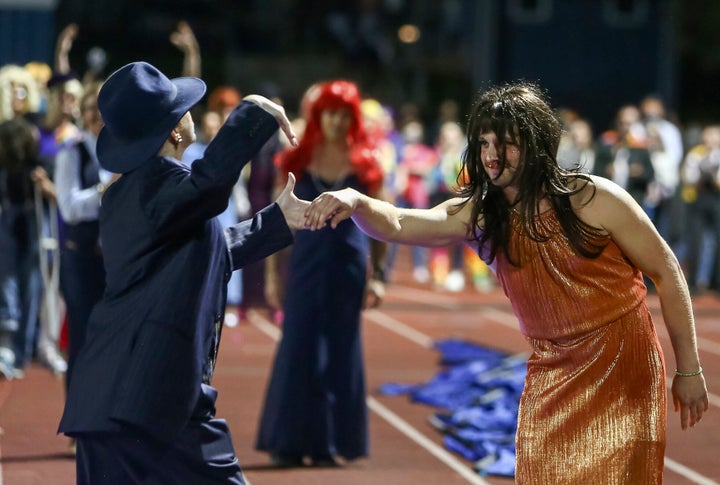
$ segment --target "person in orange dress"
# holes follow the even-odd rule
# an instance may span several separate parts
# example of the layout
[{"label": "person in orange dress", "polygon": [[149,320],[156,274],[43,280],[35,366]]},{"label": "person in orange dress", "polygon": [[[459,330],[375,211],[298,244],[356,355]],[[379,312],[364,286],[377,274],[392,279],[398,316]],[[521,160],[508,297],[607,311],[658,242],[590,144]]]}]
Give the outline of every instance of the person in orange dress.
[{"label": "person in orange dress", "polygon": [[494,270],[518,317],[520,329],[532,348],[518,419],[516,481],[520,484],[637,483],[662,484],[666,421],[665,363],[647,304],[643,273],[653,280],[661,303],[663,319],[670,335],[675,361],[672,397],[683,430],[698,423],[708,408],[708,396],[697,349],[691,300],[679,263],[642,209],[626,191],[607,179],[560,168],[555,158],[562,128],[540,87],[525,82],[493,87],[478,98],[468,122],[468,148],[463,158],[463,176],[468,176],[457,197],[427,210],[405,210],[348,189],[320,194],[306,211],[306,226],[312,231],[350,218],[372,238],[399,243],[444,246],[461,240],[469,243]]}]

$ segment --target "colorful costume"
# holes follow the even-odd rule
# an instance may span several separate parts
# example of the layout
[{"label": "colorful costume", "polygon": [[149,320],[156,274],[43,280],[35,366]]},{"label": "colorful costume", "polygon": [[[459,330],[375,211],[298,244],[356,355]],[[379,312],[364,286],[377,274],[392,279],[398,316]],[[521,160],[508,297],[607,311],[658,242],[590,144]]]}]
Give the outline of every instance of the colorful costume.
[{"label": "colorful costume", "polygon": [[632,265],[611,240],[597,259],[583,258],[572,249],[553,211],[542,214],[550,240],[537,243],[521,231],[519,216],[513,215],[510,251],[520,266],[512,266],[504,254],[497,254],[497,276],[518,317],[521,331],[533,348],[518,416],[516,481],[520,484],[620,484],[631,483],[662,484],[666,410],[664,360],[649,311],[644,301],[646,291],[640,271]]}]

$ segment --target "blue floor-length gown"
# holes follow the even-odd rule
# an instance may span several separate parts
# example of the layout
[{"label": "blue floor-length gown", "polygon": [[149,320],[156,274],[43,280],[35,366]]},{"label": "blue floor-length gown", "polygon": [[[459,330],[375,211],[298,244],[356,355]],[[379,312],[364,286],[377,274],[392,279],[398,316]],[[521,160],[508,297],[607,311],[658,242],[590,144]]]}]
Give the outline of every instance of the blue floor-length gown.
[{"label": "blue floor-length gown", "polygon": [[[318,457],[333,455],[349,460],[368,455],[368,424],[360,325],[370,240],[349,220],[345,220],[334,230],[328,226],[318,231],[297,231],[292,249],[284,305],[283,335],[277,351],[263,411],[257,443],[257,449],[277,454]],[[312,200],[323,191],[350,186],[366,193],[354,174],[341,183],[330,186],[306,173],[298,180],[295,191],[299,199]]]}]

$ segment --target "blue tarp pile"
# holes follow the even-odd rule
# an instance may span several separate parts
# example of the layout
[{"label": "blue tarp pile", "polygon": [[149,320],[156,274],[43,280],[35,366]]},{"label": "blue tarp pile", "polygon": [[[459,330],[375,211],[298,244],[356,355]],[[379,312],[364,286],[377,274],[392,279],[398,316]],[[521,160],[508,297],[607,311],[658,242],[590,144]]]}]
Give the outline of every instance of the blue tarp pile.
[{"label": "blue tarp pile", "polygon": [[430,423],[444,435],[443,440],[446,448],[473,462],[474,469],[482,475],[514,476],[515,462],[515,448],[514,443],[517,420],[518,404],[526,372],[526,355],[515,356],[466,341],[447,339],[435,343],[435,348],[440,351],[443,370],[427,383],[410,385],[393,383],[383,385],[380,390],[383,394],[390,395],[408,394],[412,401],[440,408],[440,411],[430,416]]}]

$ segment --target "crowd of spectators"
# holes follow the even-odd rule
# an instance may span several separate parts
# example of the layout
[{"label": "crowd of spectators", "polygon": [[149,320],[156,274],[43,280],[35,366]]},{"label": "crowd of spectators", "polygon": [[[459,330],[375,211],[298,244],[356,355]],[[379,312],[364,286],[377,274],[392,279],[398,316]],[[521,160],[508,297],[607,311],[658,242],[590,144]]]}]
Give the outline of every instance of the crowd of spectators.
[{"label": "crowd of spectators", "polygon": [[[67,370],[66,356],[58,350],[62,342],[63,301],[75,303],[77,295],[63,295],[68,289],[52,278],[61,264],[60,250],[68,243],[64,229],[77,222],[77,216],[57,193],[67,194],[67,182],[58,187],[58,167],[69,147],[92,144],[93,114],[98,121],[95,101],[104,66],[101,61],[82,74],[72,71],[68,58],[79,27],[71,24],[58,35],[54,67],[40,62],[0,65],[0,377],[21,379],[24,368],[34,357],[60,375]],[[562,166],[606,177],[623,187],[641,204],[680,259],[693,294],[720,290],[720,123],[691,128],[688,120],[677,120],[660,97],[649,94],[635,104],[619,104],[613,127],[595,127],[582,116],[582,106],[561,111],[565,132],[557,155]],[[426,208],[451,197],[459,175],[466,143],[462,110],[453,99],[443,100],[432,120],[423,119],[417,105],[390,106],[364,92],[361,111],[368,135],[374,139],[377,156],[384,173],[383,189],[386,199],[402,206]],[[412,248],[412,277],[418,282],[445,291],[462,291],[468,281],[478,291],[487,291],[494,287],[493,275],[478,257],[463,246],[437,249]],[[271,200],[275,168],[272,161],[285,147],[279,136],[269,142],[238,180],[232,201],[222,219],[225,225],[244,219]],[[241,87],[229,85],[213,86],[197,117],[198,142],[186,152],[188,165],[203,152],[232,107],[241,99]],[[265,297],[264,271],[262,262],[237,275],[229,287],[227,324],[236,324],[250,306],[270,307]],[[189,25],[182,21],[168,39],[183,55],[183,75],[201,76],[200,48]],[[98,202],[112,174],[99,173],[90,178],[92,183],[73,188],[86,204]],[[391,246],[383,276],[392,284],[397,252]],[[288,113],[298,113],[294,125],[299,136],[303,136],[303,106],[286,106]],[[54,320],[47,307],[54,302],[61,308]],[[47,298],[53,291],[59,295],[57,300]]]}]

